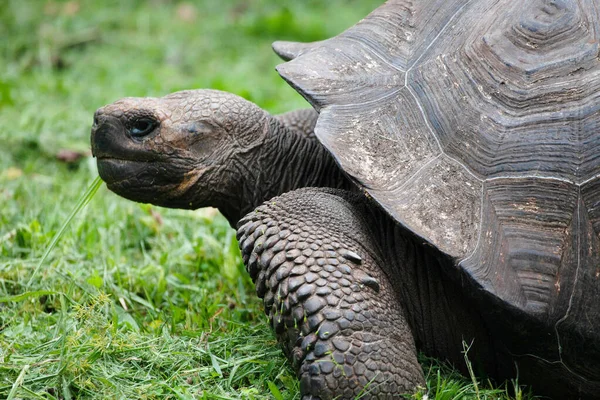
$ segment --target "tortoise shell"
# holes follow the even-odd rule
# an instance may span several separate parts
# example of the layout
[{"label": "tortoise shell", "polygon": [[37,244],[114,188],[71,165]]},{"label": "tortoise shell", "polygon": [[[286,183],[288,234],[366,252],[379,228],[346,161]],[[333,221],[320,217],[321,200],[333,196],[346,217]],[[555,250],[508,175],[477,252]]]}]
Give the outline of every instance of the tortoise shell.
[{"label": "tortoise shell", "polygon": [[587,349],[586,359],[600,359],[600,129],[600,105],[599,16],[600,4],[594,0],[430,0],[391,0],[353,27],[334,38],[310,44],[275,42],[274,49],[290,61],[278,67],[278,72],[320,112],[315,133],[349,175],[399,223],[453,259],[479,289],[496,298],[503,309],[516,312],[545,326],[557,345],[548,361],[575,366],[584,376],[600,377],[600,365],[582,365],[568,357],[581,357],[582,352],[573,347]]}]

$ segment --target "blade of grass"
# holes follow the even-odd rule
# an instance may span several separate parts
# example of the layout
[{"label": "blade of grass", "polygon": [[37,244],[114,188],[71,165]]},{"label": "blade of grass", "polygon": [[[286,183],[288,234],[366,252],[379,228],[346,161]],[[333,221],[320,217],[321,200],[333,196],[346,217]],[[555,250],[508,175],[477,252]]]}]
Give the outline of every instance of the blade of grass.
[{"label": "blade of grass", "polygon": [[275,383],[270,380],[268,380],[267,383],[269,389],[271,393],[276,400],[284,400],[284,398],[280,391],[276,385]]},{"label": "blade of grass", "polygon": [[476,397],[479,400],[480,400],[480,394],[479,389],[478,382],[473,370],[472,365],[468,357],[468,353],[472,345],[472,343],[467,345],[467,344],[464,340],[463,343],[463,349],[464,359],[475,391]]},{"label": "blade of grass", "polygon": [[22,293],[18,295],[0,297],[0,303],[13,302],[17,302],[25,300],[32,297],[38,297],[46,295],[57,294],[57,292],[48,290],[40,290],[38,291],[33,291]]},{"label": "blade of grass", "polygon": [[35,276],[46,259],[58,242],[74,217],[74,216],[78,214],[82,208],[86,206],[93,197],[103,182],[99,175],[89,187],[79,200],[59,230],[54,236],[52,240],[46,249],[42,257],[33,272],[25,288],[29,288]]},{"label": "blade of grass", "polygon": [[19,375],[13,384],[13,385],[9,394],[8,395],[7,400],[11,400],[14,399],[18,389],[22,384],[25,378],[25,376],[31,365],[27,364],[26,364],[21,371]]}]

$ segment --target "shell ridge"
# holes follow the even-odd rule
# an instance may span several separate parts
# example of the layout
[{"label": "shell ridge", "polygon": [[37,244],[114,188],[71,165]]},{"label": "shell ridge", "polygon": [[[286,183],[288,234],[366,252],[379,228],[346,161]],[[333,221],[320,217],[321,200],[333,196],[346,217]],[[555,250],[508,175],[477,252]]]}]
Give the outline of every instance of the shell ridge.
[{"label": "shell ridge", "polygon": [[344,40],[351,41],[358,44],[363,47],[362,48],[366,50],[379,60],[389,67],[399,72],[406,73],[403,69],[393,64],[389,61],[384,58],[377,50],[370,46],[365,42],[360,40],[357,38],[350,36],[344,36]]},{"label": "shell ridge", "polygon": [[473,2],[473,0],[469,0],[454,12],[454,13],[448,20],[442,28],[434,38],[421,53],[419,57],[407,68],[405,80],[407,81],[407,77],[410,70],[415,66],[416,66],[421,59],[437,41],[439,38],[446,30],[451,23],[463,9]]},{"label": "shell ridge", "polygon": [[[483,229],[480,228],[478,234],[477,240],[475,245],[472,251],[468,256],[461,260],[460,260],[459,264],[468,263],[471,259],[476,254],[479,249],[481,241],[481,238],[483,234]],[[483,221],[484,208],[485,186],[485,181],[481,187],[480,210],[479,222]]]},{"label": "shell ridge", "polygon": [[[558,328],[568,318],[572,308],[573,302],[573,298],[576,292],[577,283],[579,282],[579,278],[581,263],[581,237],[578,233],[577,238],[577,258],[575,276],[571,289],[572,291],[570,295],[567,310],[564,316],[557,320],[554,326],[554,329],[558,345],[558,351],[560,362],[568,368],[563,361],[562,352],[563,347],[561,341],[560,334]],[[581,187],[578,187],[577,210],[576,214],[577,218],[576,222],[577,228],[577,232],[581,232],[581,201],[582,203]]]}]

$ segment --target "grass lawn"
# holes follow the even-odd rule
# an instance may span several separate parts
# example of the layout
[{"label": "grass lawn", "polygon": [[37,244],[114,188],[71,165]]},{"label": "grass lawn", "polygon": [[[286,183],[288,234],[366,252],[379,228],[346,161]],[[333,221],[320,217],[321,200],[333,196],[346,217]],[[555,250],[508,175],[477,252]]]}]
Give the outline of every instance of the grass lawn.
[{"label": "grass lawn", "polygon": [[[233,231],[216,210],[180,211],[133,203],[117,197],[102,186],[88,205],[72,222],[60,242],[41,266],[36,268],[46,247],[97,174],[94,161],[89,154],[89,133],[94,109],[124,96],[159,96],[186,88],[214,88],[237,93],[275,113],[306,106],[306,102],[282,81],[273,69],[280,62],[269,48],[274,39],[309,41],[333,36],[360,19],[379,4],[379,0],[279,1],[271,0],[201,1],[185,3],[165,0],[135,1],[75,1],[3,0],[0,15],[0,399],[171,399],[298,398],[298,384],[275,341],[242,263]],[[414,398],[447,399],[509,399],[504,385],[496,390],[482,380],[477,384],[434,362],[424,360],[429,386]]]}]

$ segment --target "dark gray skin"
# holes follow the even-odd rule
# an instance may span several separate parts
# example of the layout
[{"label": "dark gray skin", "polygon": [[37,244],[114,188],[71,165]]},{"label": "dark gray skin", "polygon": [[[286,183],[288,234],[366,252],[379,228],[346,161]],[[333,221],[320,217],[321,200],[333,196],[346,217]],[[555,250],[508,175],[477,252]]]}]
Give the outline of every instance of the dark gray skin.
[{"label": "dark gray skin", "polygon": [[[482,310],[493,308],[494,300],[481,293],[464,291],[466,278],[448,258],[401,227],[349,181],[326,150],[306,132],[285,124],[286,119],[272,116],[246,100],[230,94],[209,90],[178,92],[162,98],[126,98],[97,110],[92,131],[92,148],[102,178],[113,192],[129,199],[168,207],[192,209],[209,206],[217,207],[237,229],[242,256],[282,347],[298,372],[303,399],[364,398],[389,398],[414,391],[425,382],[416,354],[417,348],[429,355],[448,360],[461,369],[463,365],[463,344],[473,344],[468,354],[477,371],[502,379],[516,376],[512,359],[495,333],[508,320],[519,324],[519,315],[496,315],[491,320]],[[596,388],[572,377],[564,378],[559,366],[547,368],[543,382],[536,372],[537,364],[530,371],[521,369],[519,379],[555,396],[572,394],[583,388],[591,393]],[[316,114],[305,112],[309,120]]]},{"label": "dark gray skin", "polygon": [[313,140],[318,141],[315,135],[314,131],[319,115],[314,109],[310,108],[300,109],[277,115],[273,116],[289,129],[297,132]]}]

